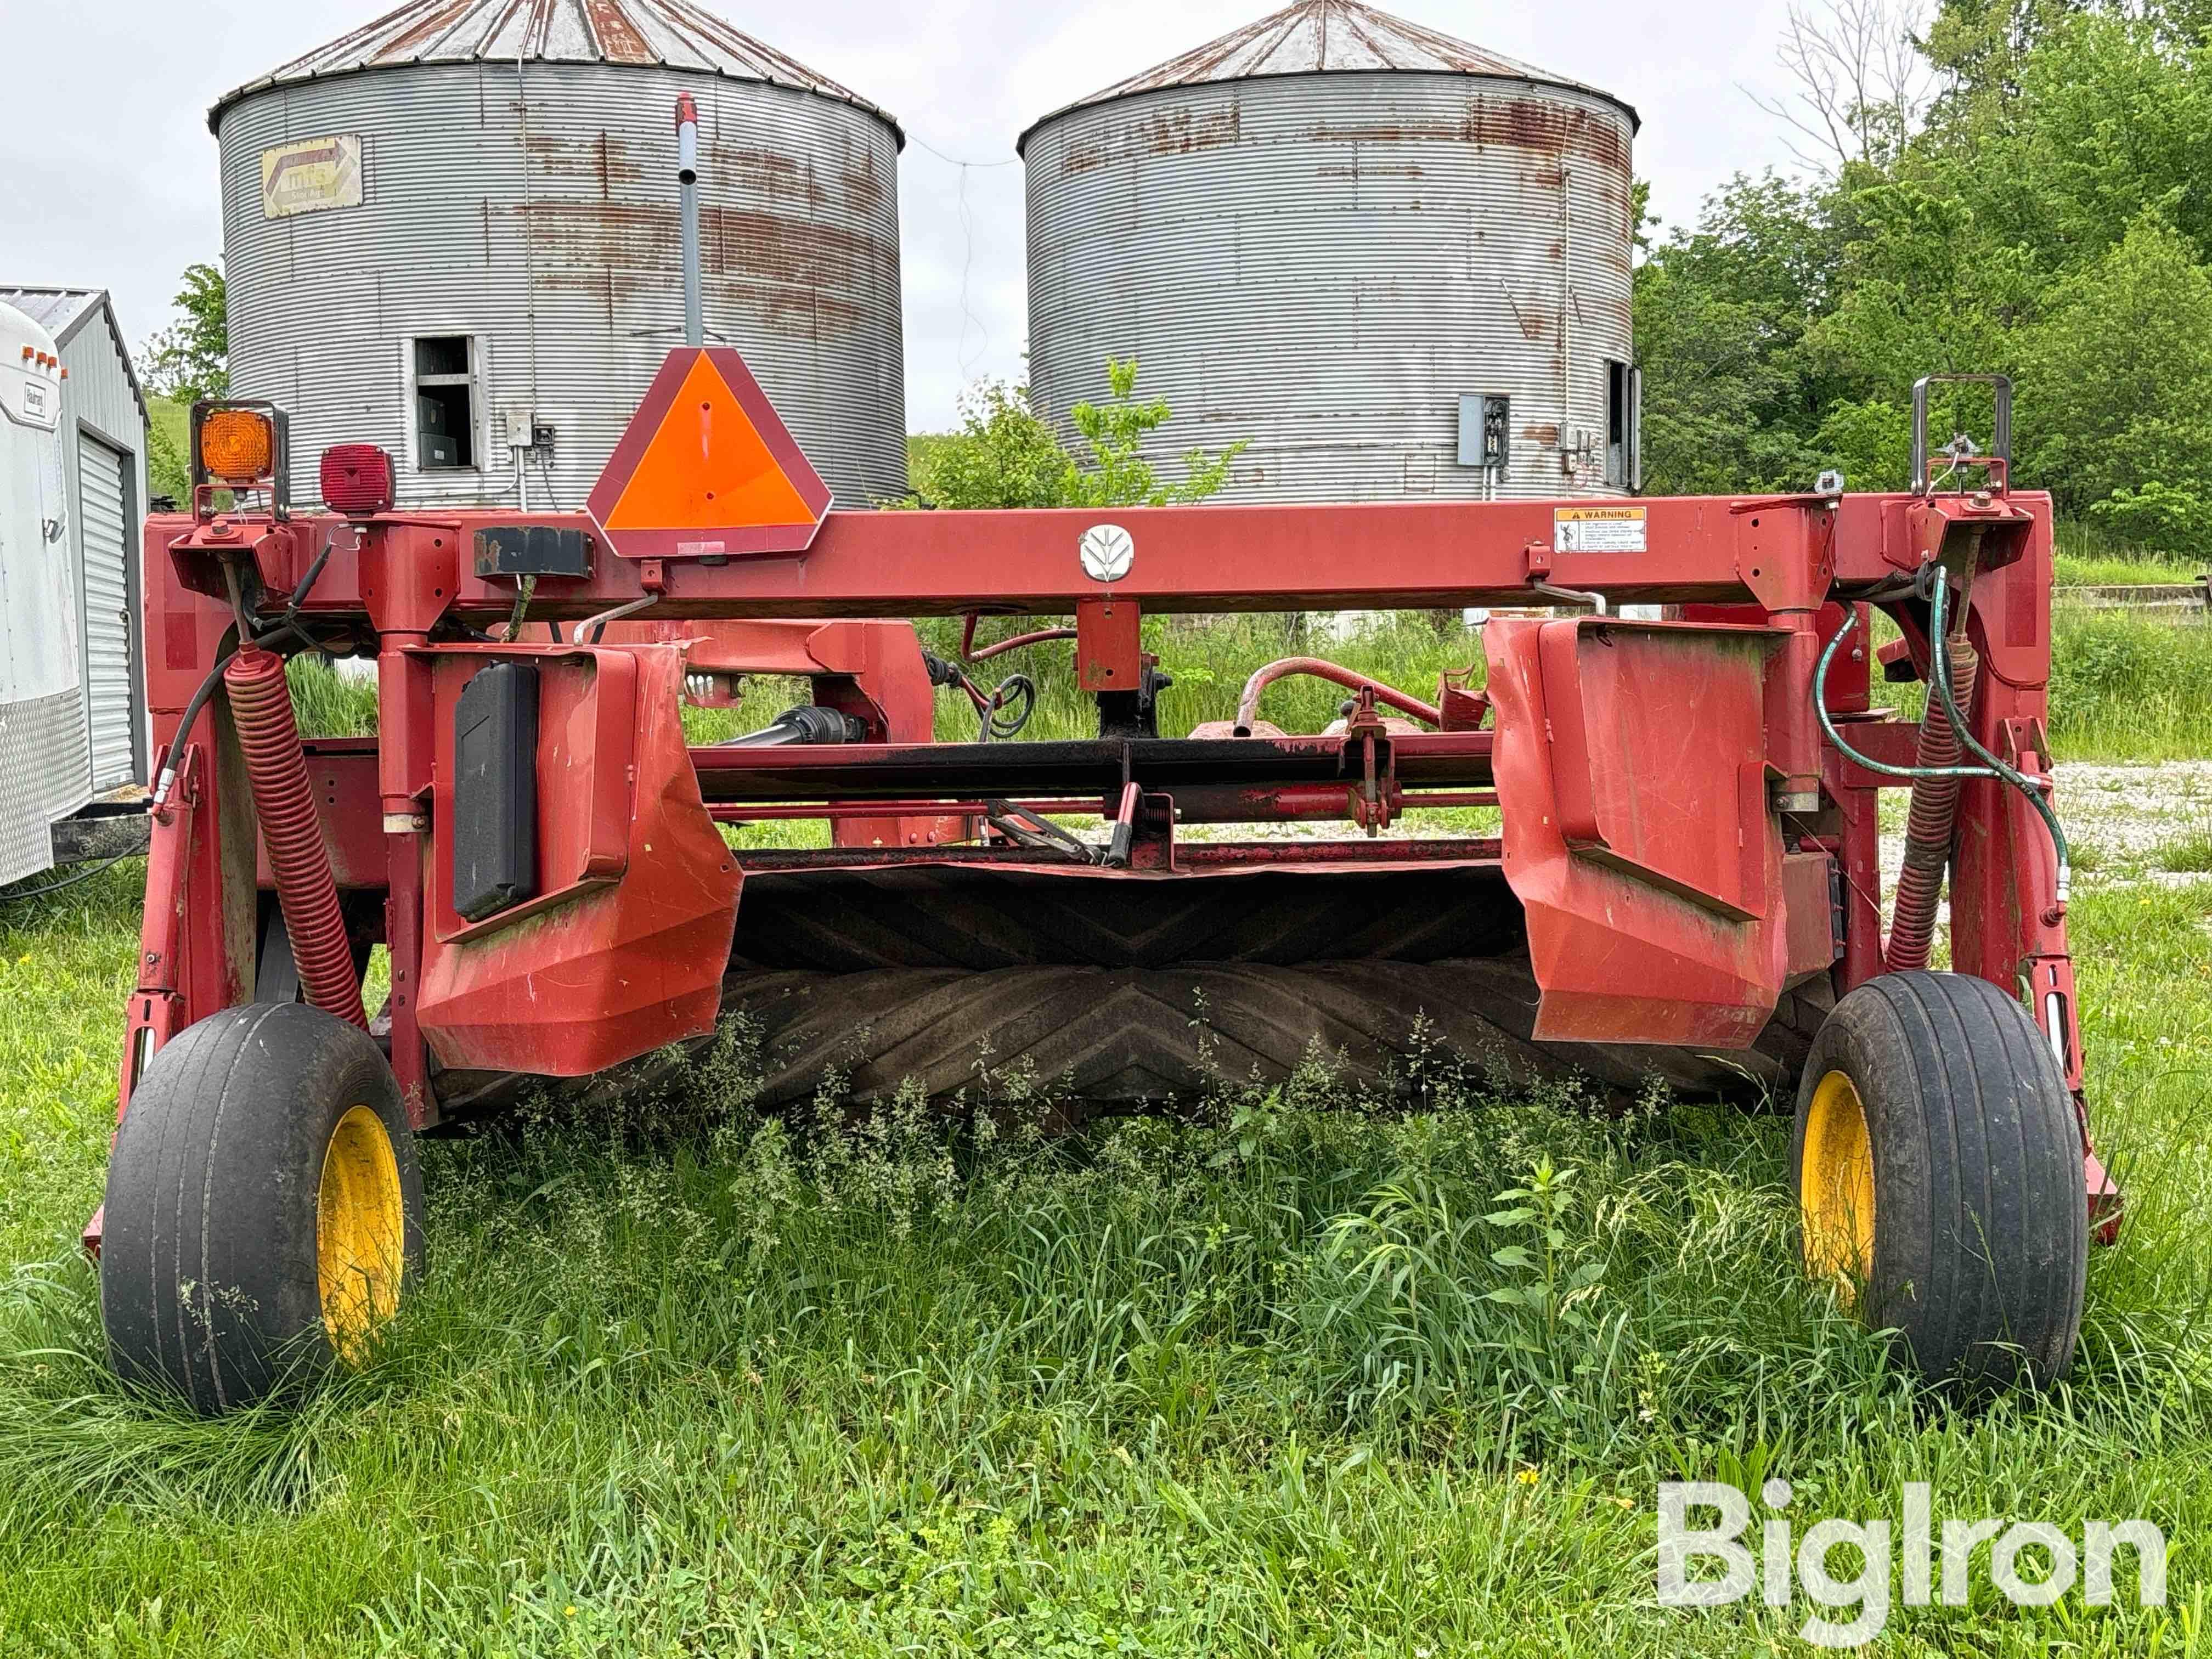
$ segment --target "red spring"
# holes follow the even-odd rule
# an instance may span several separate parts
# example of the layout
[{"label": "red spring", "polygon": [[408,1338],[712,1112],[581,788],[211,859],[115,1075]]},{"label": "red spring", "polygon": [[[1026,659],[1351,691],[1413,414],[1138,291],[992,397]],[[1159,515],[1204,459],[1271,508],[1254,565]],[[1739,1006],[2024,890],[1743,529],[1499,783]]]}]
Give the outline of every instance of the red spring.
[{"label": "red spring", "polygon": [[[1957,777],[1921,778],[1912,783],[1905,850],[1883,965],[1890,972],[1924,969],[1929,959],[1940,893],[1952,845],[1961,780]],[[1960,764],[1961,745],[1931,686],[1917,740],[1914,764],[1923,767],[1953,767]],[[1959,708],[1971,714],[1978,674],[1978,658],[1972,645],[1960,637],[1948,642],[1953,689]]]},{"label": "red spring", "polygon": [[307,999],[314,1006],[365,1028],[367,1019],[350,946],[302,751],[282,656],[250,646],[233,657],[223,672],[226,693],[242,748],[262,838],[274,876],[290,945]]}]

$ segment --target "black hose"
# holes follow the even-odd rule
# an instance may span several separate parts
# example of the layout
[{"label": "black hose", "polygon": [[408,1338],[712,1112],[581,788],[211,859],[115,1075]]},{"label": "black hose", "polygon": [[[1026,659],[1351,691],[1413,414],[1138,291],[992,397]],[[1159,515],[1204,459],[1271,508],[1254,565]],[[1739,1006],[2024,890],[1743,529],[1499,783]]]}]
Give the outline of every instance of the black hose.
[{"label": "black hose", "polygon": [[0,890],[0,904],[9,904],[27,901],[62,890],[97,876],[124,859],[145,856],[149,849],[140,846],[110,855],[88,869],[64,878],[34,888],[14,891]]},{"label": "black hose", "polygon": [[[1018,734],[1028,723],[1036,707],[1036,688],[1028,675],[1016,673],[1001,681],[980,711],[980,741],[1007,740]],[[1020,713],[1004,716],[1000,711],[1019,702]]]},{"label": "black hose", "polygon": [[[257,634],[242,625],[237,638],[247,638],[256,646],[265,649],[289,634],[296,636],[308,648],[321,649],[324,642],[307,632],[298,614],[327,563],[335,544],[326,539],[294,592],[282,617],[275,625]],[[212,668],[188,702],[179,722],[173,748],[187,741],[198,717],[219,683],[225,667],[239,648],[234,641],[221,651]],[[157,811],[164,805],[174,780],[174,766],[167,766],[157,781],[149,805]],[[239,584],[234,572],[229,580],[235,594]]]}]

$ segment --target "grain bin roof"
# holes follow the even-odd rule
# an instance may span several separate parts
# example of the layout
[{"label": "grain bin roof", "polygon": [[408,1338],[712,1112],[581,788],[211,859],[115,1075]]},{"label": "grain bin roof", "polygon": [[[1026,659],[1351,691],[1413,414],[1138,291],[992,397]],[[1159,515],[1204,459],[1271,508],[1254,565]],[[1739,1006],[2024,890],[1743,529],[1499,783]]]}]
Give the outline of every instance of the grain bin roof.
[{"label": "grain bin roof", "polygon": [[1582,91],[1620,105],[1634,125],[1640,125],[1633,109],[1609,94],[1349,0],[1297,0],[1297,3],[1138,75],[1049,112],[1027,128],[1018,143],[1018,154],[1039,126],[1072,111],[1146,92],[1250,78],[1348,71],[1403,71],[1455,74],[1516,80]]},{"label": "grain bin roof", "polygon": [[210,128],[218,132],[222,112],[238,100],[264,89],[361,71],[421,64],[533,62],[655,66],[797,88],[849,104],[883,118],[904,144],[896,118],[845,88],[737,29],[721,18],[688,0],[411,0],[409,3],[226,94],[210,110]]}]

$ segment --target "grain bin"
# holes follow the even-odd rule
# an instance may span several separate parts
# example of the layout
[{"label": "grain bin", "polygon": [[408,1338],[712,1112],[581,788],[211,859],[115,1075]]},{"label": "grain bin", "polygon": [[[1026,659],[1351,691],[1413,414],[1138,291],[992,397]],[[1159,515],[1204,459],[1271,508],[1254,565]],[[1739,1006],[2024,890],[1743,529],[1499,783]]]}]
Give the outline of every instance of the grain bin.
[{"label": "grain bin", "polygon": [[1032,392],[1044,414],[1064,428],[1076,402],[1102,397],[1108,356],[1139,359],[1140,394],[1164,398],[1176,412],[1149,459],[1170,468],[1188,447],[1249,439],[1224,501],[1346,501],[1626,494],[1637,482],[1636,388],[1630,337],[1633,110],[1611,95],[1345,0],[1304,1],[1042,118],[1024,132]]},{"label": "grain bin", "polygon": [[692,92],[700,108],[707,338],[738,346],[843,507],[862,507],[906,490],[896,162],[903,136],[884,112],[684,0],[417,0],[225,96],[210,113],[222,149],[233,392],[273,399],[291,411],[294,495],[312,498],[319,451],[336,442],[374,441],[396,456],[400,503],[579,508],[665,354],[684,338],[673,109],[678,92]]}]

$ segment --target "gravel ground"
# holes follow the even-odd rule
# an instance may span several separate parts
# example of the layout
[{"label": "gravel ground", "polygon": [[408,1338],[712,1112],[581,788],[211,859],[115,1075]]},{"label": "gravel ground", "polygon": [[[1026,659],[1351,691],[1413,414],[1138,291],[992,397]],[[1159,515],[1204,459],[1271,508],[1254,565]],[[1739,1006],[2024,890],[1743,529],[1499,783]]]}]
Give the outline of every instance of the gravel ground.
[{"label": "gravel ground", "polygon": [[[2077,884],[2183,881],[2203,873],[2203,854],[2212,850],[2212,762],[2193,761],[2148,764],[2060,763],[2056,767],[2057,809],[2073,852]],[[1884,795],[1882,852],[1886,878],[1893,880],[1901,861],[1907,796],[1902,792]],[[2181,855],[2184,846],[2203,842],[2194,860]],[[2167,866],[2173,862],[2193,864],[2197,868],[2177,871]]]},{"label": "gravel ground", "polygon": [[2086,763],[2062,763],[2057,767],[2058,809],[2072,839],[2087,845],[2095,875],[2172,875],[2160,866],[2160,855],[2172,851],[2176,842],[2212,839],[2212,762],[2197,761],[2146,765],[2111,765]]}]

